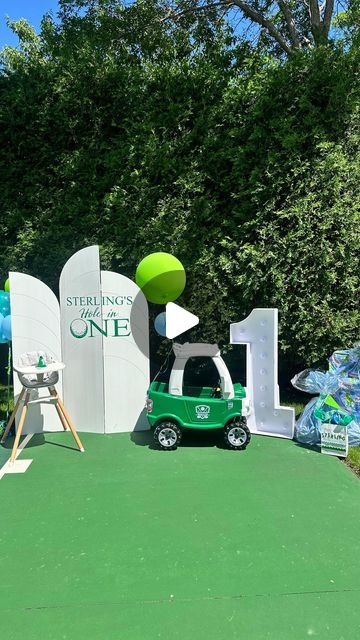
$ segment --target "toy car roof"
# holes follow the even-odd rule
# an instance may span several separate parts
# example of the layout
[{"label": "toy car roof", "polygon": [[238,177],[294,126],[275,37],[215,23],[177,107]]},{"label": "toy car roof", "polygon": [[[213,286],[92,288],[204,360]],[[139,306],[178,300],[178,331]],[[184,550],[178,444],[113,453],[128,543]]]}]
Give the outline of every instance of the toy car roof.
[{"label": "toy car roof", "polygon": [[188,342],[183,344],[175,343],[174,342],[173,349],[176,358],[187,359],[193,357],[219,357],[221,353],[219,348],[217,344],[197,343],[190,343]]}]

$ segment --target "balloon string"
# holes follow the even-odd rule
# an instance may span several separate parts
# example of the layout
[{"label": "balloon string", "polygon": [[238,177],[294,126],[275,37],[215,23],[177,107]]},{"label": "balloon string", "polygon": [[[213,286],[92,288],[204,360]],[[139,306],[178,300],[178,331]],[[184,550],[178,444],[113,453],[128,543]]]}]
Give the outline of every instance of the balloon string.
[{"label": "balloon string", "polygon": [[165,371],[168,365],[169,358],[173,348],[173,340],[170,348],[167,354],[163,363],[158,371],[155,376],[153,380],[153,382],[155,382],[158,376],[164,371]]}]

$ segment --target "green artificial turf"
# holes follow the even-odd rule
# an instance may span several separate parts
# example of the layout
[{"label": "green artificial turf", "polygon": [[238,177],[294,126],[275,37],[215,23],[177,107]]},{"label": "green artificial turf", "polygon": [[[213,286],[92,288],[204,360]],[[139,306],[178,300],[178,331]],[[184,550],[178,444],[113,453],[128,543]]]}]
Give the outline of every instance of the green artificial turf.
[{"label": "green artificial turf", "polygon": [[172,453],[153,449],[150,433],[106,435],[81,434],[87,451],[82,454],[74,449],[70,433],[35,435],[20,457],[34,459],[25,475],[6,475],[0,482],[1,516],[1,565],[0,616],[2,633],[7,640],[117,640],[194,639],[299,640],[314,636],[318,640],[351,640],[359,635],[360,560],[359,520],[360,516],[360,485],[358,479],[335,458],[324,456],[286,440],[254,436],[245,453],[220,448],[215,433],[186,435],[183,446]]}]

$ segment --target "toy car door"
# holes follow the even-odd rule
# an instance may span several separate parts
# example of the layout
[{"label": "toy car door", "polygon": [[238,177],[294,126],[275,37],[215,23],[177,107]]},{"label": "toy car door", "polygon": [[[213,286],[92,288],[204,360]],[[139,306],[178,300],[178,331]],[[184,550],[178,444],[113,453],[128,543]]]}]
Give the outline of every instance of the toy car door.
[{"label": "toy car door", "polygon": [[224,423],[226,415],[226,410],[227,402],[223,399],[192,397],[186,396],[184,398],[189,419],[189,422],[196,428],[213,428],[216,426],[222,427]]}]

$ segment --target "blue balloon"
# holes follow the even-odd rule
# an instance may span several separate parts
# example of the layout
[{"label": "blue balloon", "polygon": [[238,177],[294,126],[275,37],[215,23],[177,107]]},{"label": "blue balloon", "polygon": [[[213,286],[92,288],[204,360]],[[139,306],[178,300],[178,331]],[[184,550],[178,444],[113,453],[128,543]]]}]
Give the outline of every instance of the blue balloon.
[{"label": "blue balloon", "polygon": [[166,335],[166,313],[162,312],[155,318],[154,325],[155,329],[160,336],[165,337]]},{"label": "blue balloon", "polygon": [[8,340],[6,341],[11,341],[12,337],[11,319],[11,315],[7,315],[2,321],[1,327],[3,336]]}]

